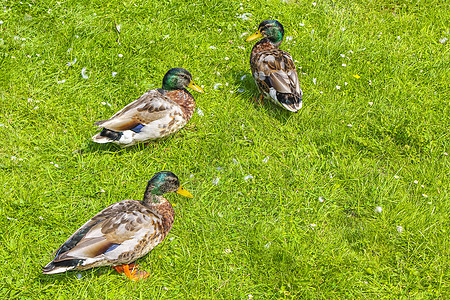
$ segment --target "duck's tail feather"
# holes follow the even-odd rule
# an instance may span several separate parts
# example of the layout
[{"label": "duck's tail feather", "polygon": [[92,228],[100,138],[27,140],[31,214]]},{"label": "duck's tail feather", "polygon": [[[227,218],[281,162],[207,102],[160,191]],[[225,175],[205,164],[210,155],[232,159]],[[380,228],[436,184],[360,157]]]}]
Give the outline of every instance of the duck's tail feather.
[{"label": "duck's tail feather", "polygon": [[106,128],[103,128],[101,132],[92,137],[92,140],[97,143],[105,143],[119,141],[123,134],[123,132],[114,131]]},{"label": "duck's tail feather", "polygon": [[289,111],[296,112],[302,108],[302,98],[301,96],[289,93],[277,93],[277,98],[280,104]]},{"label": "duck's tail feather", "polygon": [[66,272],[66,271],[74,269],[78,266],[81,265],[84,260],[82,259],[67,259],[69,260],[65,260],[56,262],[52,261],[46,265],[43,269],[43,274],[54,274]]}]

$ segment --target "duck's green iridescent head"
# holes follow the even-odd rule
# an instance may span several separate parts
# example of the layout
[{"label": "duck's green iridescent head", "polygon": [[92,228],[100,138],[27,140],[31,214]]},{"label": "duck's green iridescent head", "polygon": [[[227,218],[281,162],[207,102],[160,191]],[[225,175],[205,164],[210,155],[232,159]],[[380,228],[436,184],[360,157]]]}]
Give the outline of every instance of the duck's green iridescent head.
[{"label": "duck's green iridescent head", "polygon": [[189,87],[194,90],[198,92],[203,93],[203,89],[193,82],[191,73],[186,70],[182,68],[172,68],[164,75],[163,81],[162,88],[169,91],[173,90],[184,89],[185,87]]},{"label": "duck's green iridescent head", "polygon": [[147,186],[147,190],[153,195],[161,196],[167,193],[175,192],[186,197],[193,198],[192,194],[190,193],[181,186],[178,177],[173,173],[169,171],[162,171],[155,174],[149,181]]},{"label": "duck's green iridescent head", "polygon": [[259,24],[258,31],[257,31],[252,35],[245,40],[249,42],[261,37],[265,37],[269,39],[273,44],[281,43],[282,40],[284,35],[284,29],[281,23],[276,20],[265,20]]}]

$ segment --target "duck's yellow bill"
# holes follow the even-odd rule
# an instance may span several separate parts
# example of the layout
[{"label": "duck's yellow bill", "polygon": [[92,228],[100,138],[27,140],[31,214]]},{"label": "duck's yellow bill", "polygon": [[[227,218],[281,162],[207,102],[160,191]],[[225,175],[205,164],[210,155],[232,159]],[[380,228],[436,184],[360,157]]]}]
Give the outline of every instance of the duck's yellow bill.
[{"label": "duck's yellow bill", "polygon": [[193,195],[189,192],[186,190],[180,185],[179,189],[175,192],[181,195],[189,198],[193,198]]},{"label": "duck's yellow bill", "polygon": [[249,42],[259,38],[263,37],[259,30],[257,31],[252,35],[250,36],[246,39],[246,42]]},{"label": "duck's yellow bill", "polygon": [[203,93],[204,93],[204,90],[199,86],[192,81],[191,81],[188,86],[190,88],[198,92]]}]

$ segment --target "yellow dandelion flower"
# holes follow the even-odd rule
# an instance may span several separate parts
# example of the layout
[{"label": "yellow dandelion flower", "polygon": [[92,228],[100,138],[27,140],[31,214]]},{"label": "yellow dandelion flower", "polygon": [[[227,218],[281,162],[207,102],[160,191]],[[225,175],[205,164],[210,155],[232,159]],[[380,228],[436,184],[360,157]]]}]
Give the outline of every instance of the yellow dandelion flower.
[{"label": "yellow dandelion flower", "polygon": [[356,77],[354,78],[359,79],[361,77],[357,74],[353,75],[353,77]]}]

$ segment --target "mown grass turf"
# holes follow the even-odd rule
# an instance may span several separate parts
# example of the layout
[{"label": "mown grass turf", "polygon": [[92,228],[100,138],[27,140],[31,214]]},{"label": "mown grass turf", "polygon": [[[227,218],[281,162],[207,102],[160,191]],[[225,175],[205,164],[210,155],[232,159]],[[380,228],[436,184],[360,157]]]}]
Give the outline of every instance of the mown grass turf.
[{"label": "mown grass turf", "polygon": [[[449,4],[443,1],[362,1],[355,3],[328,1],[109,1],[6,1],[0,4],[0,165],[1,193],[0,246],[1,268],[0,293],[11,299],[43,298],[142,299],[178,298],[187,299],[264,299],[403,298],[426,299],[446,298],[450,295],[449,258],[449,88]],[[41,274],[41,267],[50,260],[51,253],[91,216],[108,205],[124,199],[141,199],[148,179],[159,170],[172,170],[195,198],[191,199],[168,195],[177,213],[174,226],[166,240],[138,262],[152,274],[145,282],[133,283],[106,267],[51,276]],[[90,138],[95,132],[94,121],[104,119],[149,89],[159,88],[166,70],[174,66],[189,69],[197,83],[205,86],[206,94],[193,93],[199,108],[186,128],[166,141],[124,149],[91,143]],[[297,114],[287,113],[267,102],[260,107],[250,100],[258,93],[250,74],[249,55],[253,43],[243,43],[263,19],[276,18],[285,26],[285,40],[281,47],[295,58],[304,95],[304,108]]]}]

